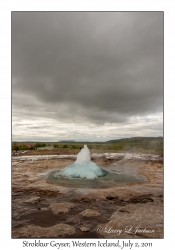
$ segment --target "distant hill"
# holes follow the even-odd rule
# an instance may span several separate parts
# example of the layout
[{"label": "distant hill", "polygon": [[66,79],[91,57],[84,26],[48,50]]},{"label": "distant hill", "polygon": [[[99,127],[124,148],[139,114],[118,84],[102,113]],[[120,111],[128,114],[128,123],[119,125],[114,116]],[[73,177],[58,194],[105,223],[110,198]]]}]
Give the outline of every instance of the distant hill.
[{"label": "distant hill", "polygon": [[130,137],[132,138],[127,138],[111,140],[106,142],[106,144],[111,145],[111,144],[114,146],[111,146],[117,150],[133,151],[137,152],[143,150],[146,152],[151,151],[149,150],[156,152],[163,152],[163,137]]},{"label": "distant hill", "polygon": [[77,142],[74,140],[60,140],[57,142]]},{"label": "distant hill", "polygon": [[155,141],[159,141],[163,140],[163,137],[132,137],[130,138],[115,139],[113,140],[107,141],[107,143],[117,143],[119,142],[132,143],[149,142],[153,141],[157,140]]}]

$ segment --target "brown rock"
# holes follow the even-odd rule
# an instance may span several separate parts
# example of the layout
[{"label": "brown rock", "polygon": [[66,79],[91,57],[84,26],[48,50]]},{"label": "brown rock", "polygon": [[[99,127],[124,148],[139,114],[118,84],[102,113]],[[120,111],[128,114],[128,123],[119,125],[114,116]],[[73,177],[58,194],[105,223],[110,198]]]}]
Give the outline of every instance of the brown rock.
[{"label": "brown rock", "polygon": [[36,203],[41,200],[41,197],[34,197],[29,199],[28,199],[23,202],[28,203],[34,204],[35,203]]},{"label": "brown rock", "polygon": [[90,209],[87,209],[83,211],[80,213],[81,215],[87,217],[91,217],[100,216],[101,215],[98,211]]},{"label": "brown rock", "polygon": [[66,202],[62,202],[64,203],[54,203],[49,206],[49,207],[51,210],[53,214],[54,215],[58,215],[62,213],[64,214],[69,212],[70,209],[75,207],[75,204]]},{"label": "brown rock", "polygon": [[42,227],[34,225],[30,225],[27,227],[23,227],[19,229],[12,232],[12,236],[13,238],[26,237],[38,238],[42,237],[55,238],[61,236],[67,235],[71,235],[75,233],[75,228],[72,226],[62,223],[49,227]]},{"label": "brown rock", "polygon": [[[138,238],[142,237],[147,238],[163,238],[163,213],[161,205],[154,205],[153,203],[149,203],[143,204],[138,203],[136,204],[130,204],[119,209],[115,212],[112,215],[109,219],[110,220],[107,224],[103,224],[96,226],[102,228],[99,232],[102,235],[106,238]],[[118,230],[122,230],[119,235]]]},{"label": "brown rock", "polygon": [[74,215],[70,217],[69,217],[64,221],[67,223],[74,223],[75,225],[79,225],[81,222],[81,216],[79,215]]},{"label": "brown rock", "polygon": [[87,232],[91,230],[90,229],[86,227],[82,227],[79,229],[83,232]]}]

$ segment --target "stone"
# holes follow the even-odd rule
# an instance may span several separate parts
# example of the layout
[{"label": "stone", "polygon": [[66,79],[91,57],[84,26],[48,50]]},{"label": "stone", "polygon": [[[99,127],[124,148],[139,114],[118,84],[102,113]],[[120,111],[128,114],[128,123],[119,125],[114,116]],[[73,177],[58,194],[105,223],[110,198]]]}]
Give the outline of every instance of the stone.
[{"label": "stone", "polygon": [[39,197],[34,197],[26,200],[23,202],[28,203],[29,203],[33,204],[39,202],[41,199],[41,197],[37,196]]},{"label": "stone", "polygon": [[[102,229],[98,232],[106,238],[163,238],[163,216],[162,207],[159,205],[155,205],[149,202],[145,204],[138,203],[136,204],[130,204],[122,207],[112,214],[107,224],[101,224],[96,227]],[[121,230],[120,235],[118,230]]]},{"label": "stone", "polygon": [[107,196],[106,199],[110,200],[114,200],[119,198],[116,196],[117,197],[111,196]]},{"label": "stone", "polygon": [[91,230],[90,229],[86,227],[82,227],[79,229],[83,232],[87,232]]},{"label": "stone", "polygon": [[74,215],[67,218],[65,220],[66,223],[75,223],[73,224],[77,225],[81,224],[81,217],[78,213],[78,215]]},{"label": "stone", "polygon": [[79,214],[85,217],[94,217],[102,215],[98,212],[98,211],[90,209],[86,209]]},{"label": "stone", "polygon": [[151,197],[150,198],[151,194],[146,194],[148,195],[141,195],[137,197],[133,197],[129,200],[133,203],[142,203],[153,202],[154,201]]},{"label": "stone", "polygon": [[62,236],[75,234],[75,232],[76,232],[74,227],[63,223],[62,223],[49,227],[42,227],[34,225],[30,225],[27,227],[23,227],[12,232],[12,238],[26,237],[37,238],[42,238],[40,237],[47,238],[54,238]]},{"label": "stone", "polygon": [[52,211],[53,215],[65,214],[69,212],[70,209],[75,207],[75,204],[74,203],[64,202],[62,203],[54,203],[49,206],[50,210]]}]

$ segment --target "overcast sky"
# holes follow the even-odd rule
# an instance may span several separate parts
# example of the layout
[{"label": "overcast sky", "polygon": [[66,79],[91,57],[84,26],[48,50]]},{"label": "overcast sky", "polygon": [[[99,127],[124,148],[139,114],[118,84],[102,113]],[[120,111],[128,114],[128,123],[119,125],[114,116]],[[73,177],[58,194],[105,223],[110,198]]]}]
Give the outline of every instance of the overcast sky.
[{"label": "overcast sky", "polygon": [[12,12],[12,139],[16,141],[47,141],[70,140],[105,141],[112,139],[140,136],[163,136],[163,12]]}]

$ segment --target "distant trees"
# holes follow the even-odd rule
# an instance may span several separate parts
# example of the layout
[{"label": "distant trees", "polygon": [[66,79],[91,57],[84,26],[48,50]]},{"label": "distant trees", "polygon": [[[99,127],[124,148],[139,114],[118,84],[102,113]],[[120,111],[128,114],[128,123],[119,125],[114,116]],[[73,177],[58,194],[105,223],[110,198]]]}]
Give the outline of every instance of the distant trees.
[{"label": "distant trees", "polygon": [[45,147],[46,145],[47,144],[38,142],[34,144],[20,144],[15,142],[13,143],[12,144],[12,150],[17,150],[15,149],[20,150],[32,150],[38,148]]},{"label": "distant trees", "polygon": [[12,150],[17,150],[15,149],[20,150],[28,150],[29,149],[27,145],[24,144],[18,145],[15,143],[13,144],[12,145]]},{"label": "distant trees", "polygon": [[47,144],[38,142],[36,143],[35,143],[34,147],[37,148],[46,147],[46,145]]}]

